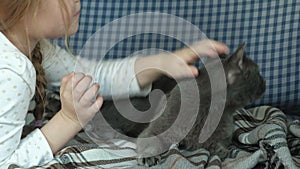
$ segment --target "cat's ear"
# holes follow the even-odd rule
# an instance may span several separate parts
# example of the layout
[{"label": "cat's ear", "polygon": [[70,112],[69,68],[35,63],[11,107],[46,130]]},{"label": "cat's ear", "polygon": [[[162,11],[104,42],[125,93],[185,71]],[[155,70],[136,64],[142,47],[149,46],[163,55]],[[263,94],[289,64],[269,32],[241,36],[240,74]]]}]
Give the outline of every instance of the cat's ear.
[{"label": "cat's ear", "polygon": [[241,69],[243,69],[243,62],[245,54],[245,41],[244,43],[239,46],[239,47],[229,59],[231,60],[229,61],[235,64]]}]

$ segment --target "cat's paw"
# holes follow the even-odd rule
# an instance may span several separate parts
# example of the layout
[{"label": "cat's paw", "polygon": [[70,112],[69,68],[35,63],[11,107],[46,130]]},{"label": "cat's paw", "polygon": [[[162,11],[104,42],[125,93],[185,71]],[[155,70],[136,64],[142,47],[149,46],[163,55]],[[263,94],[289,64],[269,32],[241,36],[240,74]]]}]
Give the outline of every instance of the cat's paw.
[{"label": "cat's paw", "polygon": [[217,154],[221,160],[225,160],[227,158],[229,154],[229,150],[225,149],[227,150],[224,149],[219,151],[218,150]]},{"label": "cat's paw", "polygon": [[156,156],[143,158],[144,157],[141,157],[137,158],[137,161],[138,165],[149,167],[159,164],[161,161],[161,156],[159,155]]},{"label": "cat's paw", "polygon": [[225,146],[221,144],[218,144],[215,148],[211,153],[214,155],[218,155],[221,160],[222,160],[226,159],[229,155],[230,154],[230,150]]},{"label": "cat's paw", "polygon": [[163,146],[159,139],[158,138],[155,140],[149,141],[151,140],[140,138],[138,138],[137,141],[137,150],[138,156],[137,160],[138,164],[143,166],[147,166],[149,167],[157,164],[160,163],[161,159],[161,155],[163,151],[162,146]]},{"label": "cat's paw", "polygon": [[138,157],[146,158],[160,155],[161,153],[160,144],[154,143],[152,144],[148,142],[145,140],[146,141],[141,141],[138,139],[137,145],[137,149]]}]

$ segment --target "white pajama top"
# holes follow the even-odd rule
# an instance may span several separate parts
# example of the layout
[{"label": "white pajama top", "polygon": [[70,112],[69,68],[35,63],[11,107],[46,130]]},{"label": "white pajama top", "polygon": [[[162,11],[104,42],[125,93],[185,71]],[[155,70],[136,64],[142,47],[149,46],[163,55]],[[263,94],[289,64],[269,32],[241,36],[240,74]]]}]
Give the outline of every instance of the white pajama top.
[{"label": "white pajama top", "polygon": [[[35,93],[36,73],[31,61],[22,53],[0,32],[0,164],[1,168],[6,168],[11,164],[16,164],[23,167],[27,167],[45,164],[54,158],[53,157],[49,144],[42,133],[38,128],[21,140],[22,129],[25,123],[25,119],[30,103]],[[130,58],[108,61],[104,61],[100,64],[96,63],[90,63],[81,59],[80,61],[70,54],[57,46],[53,45],[48,41],[45,40],[41,42],[41,47],[43,55],[43,60],[42,64],[44,68],[46,76],[48,89],[59,89],[61,78],[70,72],[84,70],[89,63],[95,70],[93,74],[100,86],[100,92],[105,98],[109,98],[113,95],[126,96],[146,95],[149,93],[151,86],[141,90],[135,77],[134,66],[135,58]],[[131,83],[126,86],[126,82]],[[81,69],[80,65],[83,65]]]}]

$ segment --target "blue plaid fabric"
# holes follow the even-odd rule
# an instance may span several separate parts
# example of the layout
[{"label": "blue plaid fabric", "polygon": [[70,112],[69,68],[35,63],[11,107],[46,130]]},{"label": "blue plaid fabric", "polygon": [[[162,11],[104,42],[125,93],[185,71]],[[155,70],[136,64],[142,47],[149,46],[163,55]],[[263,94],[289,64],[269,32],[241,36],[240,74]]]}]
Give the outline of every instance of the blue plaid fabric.
[{"label": "blue plaid fabric", "polygon": [[[76,53],[80,52],[83,46],[90,36],[101,28],[115,20],[125,16],[145,12],[157,12],[174,15],[185,20],[198,27],[209,38],[218,40],[225,43],[230,47],[232,51],[242,42],[246,42],[247,55],[256,61],[261,68],[264,77],[267,83],[267,90],[264,96],[253,105],[260,105],[265,104],[275,106],[284,110],[288,113],[299,112],[300,102],[300,66],[300,1],[296,0],[272,0],[260,1],[246,0],[242,1],[230,0],[212,0],[208,1],[200,0],[166,0],[162,1],[158,0],[148,1],[133,0],[127,1],[82,0],[82,15],[81,15],[79,32],[70,38],[70,48]],[[104,56],[108,58],[117,58],[129,56],[136,52],[144,49],[155,48],[166,50],[174,50],[184,45],[177,39],[172,38],[154,33],[147,33],[145,34],[138,34],[122,40],[115,44]],[[107,34],[102,36],[118,36],[113,29],[111,34]],[[59,39],[54,41],[62,45],[64,40]],[[150,17],[144,17],[145,21],[156,18]],[[171,21],[165,20],[161,21],[172,25]],[[190,34],[184,34],[184,36],[195,38]],[[126,23],[131,27],[135,23]],[[107,44],[111,43],[109,38],[107,38]],[[121,35],[123,30],[118,30]]]}]

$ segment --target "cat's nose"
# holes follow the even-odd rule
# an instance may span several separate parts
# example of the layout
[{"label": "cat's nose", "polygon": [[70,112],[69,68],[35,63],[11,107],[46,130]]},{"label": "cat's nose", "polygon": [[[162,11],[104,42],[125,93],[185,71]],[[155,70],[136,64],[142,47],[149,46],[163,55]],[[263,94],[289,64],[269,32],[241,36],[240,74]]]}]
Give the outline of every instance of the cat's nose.
[{"label": "cat's nose", "polygon": [[259,90],[257,91],[257,95],[261,96],[265,91],[266,89],[266,81],[261,77],[260,76],[260,81]]}]

